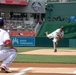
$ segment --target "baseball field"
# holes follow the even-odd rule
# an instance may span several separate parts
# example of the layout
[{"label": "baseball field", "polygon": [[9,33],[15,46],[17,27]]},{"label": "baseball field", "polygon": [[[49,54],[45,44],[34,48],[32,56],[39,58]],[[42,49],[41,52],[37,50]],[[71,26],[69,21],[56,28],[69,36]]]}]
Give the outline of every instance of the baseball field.
[{"label": "baseball field", "polygon": [[15,47],[18,49],[18,53],[16,58],[15,58],[14,62],[9,65],[9,67],[12,71],[12,73],[8,73],[8,74],[6,73],[0,73],[0,75],[11,75],[9,74],[13,75],[75,75],[76,73],[76,48],[60,47],[58,47],[58,52],[54,52],[53,48],[51,47]]}]

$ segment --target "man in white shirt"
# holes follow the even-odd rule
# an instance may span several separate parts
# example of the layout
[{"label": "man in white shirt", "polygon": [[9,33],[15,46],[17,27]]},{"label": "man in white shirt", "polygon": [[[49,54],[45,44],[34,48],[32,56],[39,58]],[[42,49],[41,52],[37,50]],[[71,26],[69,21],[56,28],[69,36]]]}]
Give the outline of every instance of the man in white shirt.
[{"label": "man in white shirt", "polygon": [[[10,37],[8,32],[4,30],[4,19],[2,18],[0,18],[0,61],[2,61],[1,67],[0,68],[2,72],[9,73],[11,72],[8,67],[9,64],[13,62],[14,58],[15,58],[17,53],[17,49],[15,48],[14,47],[11,42]],[[7,48],[3,48],[6,44]]]},{"label": "man in white shirt", "polygon": [[54,52],[57,52],[57,42],[61,39],[62,39],[64,35],[64,30],[63,32],[64,27],[62,26],[58,29],[57,29],[51,33],[49,35],[48,32],[44,32],[46,33],[46,37],[51,38],[53,38],[53,40]]}]

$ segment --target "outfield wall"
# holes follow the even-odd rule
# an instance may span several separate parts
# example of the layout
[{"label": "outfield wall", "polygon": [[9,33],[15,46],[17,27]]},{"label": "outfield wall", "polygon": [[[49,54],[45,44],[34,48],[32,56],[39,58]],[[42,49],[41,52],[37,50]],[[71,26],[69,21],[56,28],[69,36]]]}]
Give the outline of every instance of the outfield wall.
[{"label": "outfield wall", "polygon": [[35,46],[35,38],[34,37],[30,37],[18,36],[11,36],[12,44],[15,46]]},{"label": "outfield wall", "polygon": [[[36,37],[35,40],[35,46],[40,47],[52,47],[53,46],[53,42],[52,39],[49,39],[45,37]],[[76,46],[76,44],[72,46],[70,45],[69,44],[69,39],[62,39],[64,40],[60,40],[58,43],[58,46],[61,47],[70,47],[68,46],[72,47]]]},{"label": "outfield wall", "polygon": [[[27,46],[31,47],[29,46],[34,47],[52,47],[53,45],[52,39],[49,39],[45,37],[28,37],[16,36],[18,37],[14,36],[12,38],[11,36],[12,44],[15,46],[24,46],[27,47]],[[65,38],[61,40],[58,42],[58,47],[76,47],[76,39],[71,39]]]}]

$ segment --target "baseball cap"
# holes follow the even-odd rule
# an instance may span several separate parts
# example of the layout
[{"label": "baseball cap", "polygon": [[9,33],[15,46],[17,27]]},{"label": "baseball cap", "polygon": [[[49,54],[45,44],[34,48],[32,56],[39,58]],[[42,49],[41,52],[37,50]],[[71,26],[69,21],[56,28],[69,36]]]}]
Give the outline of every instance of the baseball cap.
[{"label": "baseball cap", "polygon": [[4,21],[2,17],[0,17],[0,26],[3,26],[4,25]]}]

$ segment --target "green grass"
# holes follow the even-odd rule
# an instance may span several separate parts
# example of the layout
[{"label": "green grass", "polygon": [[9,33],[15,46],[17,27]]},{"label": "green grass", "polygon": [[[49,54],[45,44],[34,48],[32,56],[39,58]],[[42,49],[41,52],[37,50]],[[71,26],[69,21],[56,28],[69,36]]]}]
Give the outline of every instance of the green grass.
[{"label": "green grass", "polygon": [[76,63],[76,56],[61,56],[47,55],[18,55],[15,61],[16,62],[28,62],[31,63],[29,62],[36,63]]},{"label": "green grass", "polygon": [[[66,55],[59,55],[61,56],[53,55],[31,55],[23,54],[25,55],[21,54],[18,54],[15,60],[13,61],[16,62],[23,62],[23,63],[27,62],[31,63],[29,62],[36,63],[68,63],[75,64],[76,62],[76,56],[72,56],[68,55],[70,56]],[[33,50],[42,49],[53,49],[50,47],[17,47],[19,53],[20,52],[24,52]],[[59,49],[68,50],[76,50],[76,48],[69,48],[65,47],[67,48],[61,47],[57,48]]]}]

